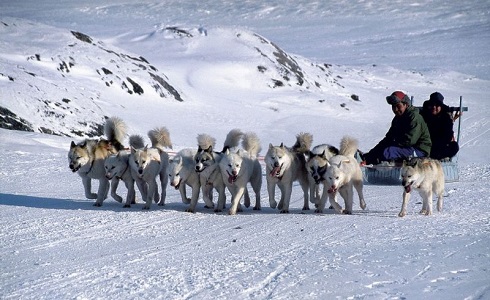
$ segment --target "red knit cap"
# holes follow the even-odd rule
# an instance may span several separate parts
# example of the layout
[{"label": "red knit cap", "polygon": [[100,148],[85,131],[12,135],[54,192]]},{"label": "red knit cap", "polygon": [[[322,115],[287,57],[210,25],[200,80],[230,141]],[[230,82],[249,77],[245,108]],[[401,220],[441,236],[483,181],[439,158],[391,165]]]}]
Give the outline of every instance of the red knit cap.
[{"label": "red knit cap", "polygon": [[407,95],[404,93],[400,91],[394,91],[390,96],[386,97],[388,104],[393,105],[394,105],[400,102],[403,102],[409,105],[410,101]]}]

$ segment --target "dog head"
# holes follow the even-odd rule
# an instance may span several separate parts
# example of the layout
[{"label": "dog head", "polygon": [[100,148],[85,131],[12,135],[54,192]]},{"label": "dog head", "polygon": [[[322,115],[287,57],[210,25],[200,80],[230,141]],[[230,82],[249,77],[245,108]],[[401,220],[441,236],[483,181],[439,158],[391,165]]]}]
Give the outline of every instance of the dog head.
[{"label": "dog head", "polygon": [[228,149],[226,149],[223,157],[221,160],[219,165],[222,172],[222,174],[226,174],[228,177],[228,181],[231,185],[232,184],[237,180],[240,173],[241,167],[242,169],[243,158],[237,153],[232,152]]},{"label": "dog head", "polygon": [[405,162],[400,171],[402,180],[402,186],[403,186],[406,193],[410,193],[413,185],[420,180],[422,174],[419,171],[419,166],[421,166],[424,162],[420,159],[416,158],[418,159],[413,159],[408,162]]},{"label": "dog head", "polygon": [[281,142],[281,146],[273,146],[271,143],[269,146],[268,152],[266,153],[265,160],[267,170],[269,176],[274,177],[281,178],[284,174],[285,170],[290,167],[291,161],[288,155],[288,151],[285,146]]},{"label": "dog head", "polygon": [[195,156],[195,168],[196,172],[201,172],[205,170],[208,167],[212,165],[216,162],[215,160],[212,146],[208,147],[210,148],[204,149],[203,149],[199,147],[198,151]]},{"label": "dog head", "polygon": [[70,147],[70,149],[68,153],[68,157],[69,167],[72,171],[72,172],[76,172],[90,161],[90,155],[87,146],[87,141],[84,141],[78,144],[75,144],[72,140]]},{"label": "dog head", "polygon": [[311,177],[316,182],[314,183],[318,184],[323,180],[324,180],[327,167],[328,160],[326,159],[325,151],[321,154],[317,154],[310,152],[308,155],[308,160],[306,166],[309,173]]},{"label": "dog head", "polygon": [[176,189],[180,189],[179,188],[182,181],[182,178],[180,173],[183,168],[183,158],[179,155],[178,155],[173,158],[169,160],[169,164],[167,169],[170,182],[170,185]]},{"label": "dog head", "polygon": [[339,188],[343,186],[345,182],[345,173],[342,167],[344,165],[342,164],[347,164],[351,162],[348,160],[343,160],[337,163],[331,163],[327,160],[327,169],[325,173],[326,188],[327,187],[328,188],[328,192],[331,193],[336,192]]},{"label": "dog head", "polygon": [[127,169],[128,167],[128,161],[123,159],[121,152],[117,153],[119,154],[115,154],[111,155],[105,159],[104,163],[105,173],[106,178],[110,180],[115,177],[120,178]]},{"label": "dog head", "polygon": [[153,158],[151,154],[150,154],[148,150],[148,146],[146,146],[142,149],[136,149],[132,147],[131,150],[131,155],[132,159],[130,159],[130,164],[132,168],[136,171],[139,177],[143,177],[145,169],[149,166]]}]

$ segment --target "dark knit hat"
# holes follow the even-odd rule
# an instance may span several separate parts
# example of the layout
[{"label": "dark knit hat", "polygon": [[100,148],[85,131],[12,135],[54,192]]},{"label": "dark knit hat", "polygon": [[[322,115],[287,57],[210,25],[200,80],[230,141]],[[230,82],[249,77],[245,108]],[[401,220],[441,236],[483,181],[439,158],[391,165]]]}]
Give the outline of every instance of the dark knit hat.
[{"label": "dark knit hat", "polygon": [[430,104],[438,106],[442,106],[444,98],[442,94],[438,92],[435,92],[430,95],[430,99],[428,100],[428,104]]},{"label": "dark knit hat", "polygon": [[404,93],[400,91],[396,91],[391,94],[391,95],[386,97],[386,99],[387,103],[391,105],[395,105],[401,102],[408,104],[410,104],[410,100],[408,96]]}]

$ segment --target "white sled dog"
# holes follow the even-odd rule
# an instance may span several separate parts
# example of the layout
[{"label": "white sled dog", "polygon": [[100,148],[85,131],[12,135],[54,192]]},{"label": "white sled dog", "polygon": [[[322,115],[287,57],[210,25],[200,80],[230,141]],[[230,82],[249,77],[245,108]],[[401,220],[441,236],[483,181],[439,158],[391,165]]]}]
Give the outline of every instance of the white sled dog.
[{"label": "white sled dog", "polygon": [[[152,197],[160,206],[165,205],[166,191],[168,180],[167,169],[169,160],[169,156],[164,150],[164,148],[172,148],[172,146],[168,130],[164,127],[160,127],[149,131],[148,134],[152,144],[151,149],[147,146],[139,149],[131,148],[130,166],[140,180],[147,184],[147,193],[143,209],[150,209]],[[159,197],[156,179],[157,175],[160,177],[161,189],[161,197]]]},{"label": "white sled dog", "polygon": [[[126,134],[126,125],[119,117],[112,117],[107,120],[104,127],[104,131],[107,139],[86,139],[76,144],[72,141],[69,149],[68,156],[69,167],[73,172],[77,172],[82,179],[86,198],[91,199],[97,199],[93,206],[102,206],[103,202],[107,197],[109,189],[109,180],[105,177],[104,161],[110,155],[116,153],[123,148],[122,141]],[[97,193],[92,193],[91,188],[91,179],[99,179],[99,187]]]},{"label": "white sled dog", "polygon": [[[293,181],[298,181],[304,193],[304,201],[303,210],[309,210],[309,186],[308,173],[306,169],[306,162],[305,153],[310,151],[312,140],[312,135],[308,133],[301,133],[296,136],[296,142],[291,148],[284,146],[281,142],[280,146],[274,146],[269,143],[269,148],[265,156],[267,188],[268,190],[270,207],[275,208],[277,206],[281,213],[289,213],[289,208],[293,185]],[[278,206],[275,198],[275,188],[277,184],[281,192],[281,198]]]},{"label": "white sled dog", "polygon": [[420,212],[421,214],[430,215],[432,214],[432,202],[433,192],[437,195],[438,199],[437,204],[437,211],[442,211],[444,186],[445,179],[441,163],[437,160],[426,158],[414,158],[404,165],[401,169],[402,184],[404,188],[402,207],[398,217],[404,217],[406,214],[406,210],[412,188],[416,189],[419,193],[423,200],[422,210]]},{"label": "white sled dog", "polygon": [[[334,156],[328,160],[327,165],[328,166],[324,176],[325,180],[322,196],[316,212],[323,212],[325,205],[326,199],[328,196],[330,203],[337,212],[342,212],[346,214],[352,214],[353,200],[354,193],[353,190],[355,188],[358,194],[360,203],[360,207],[364,210],[366,206],[363,195],[363,181],[362,172],[359,164],[354,156],[357,150],[358,146],[357,140],[350,137],[344,136],[341,141],[339,155]],[[336,197],[338,191],[346,203],[344,211],[336,201]]]},{"label": "white sled dog", "polygon": [[[243,138],[242,143],[243,149],[239,149],[237,152],[233,152],[228,149],[226,149],[222,158],[219,164],[223,180],[231,193],[231,206],[229,212],[230,215],[235,215],[237,211],[241,211],[240,200],[247,189],[247,184],[249,181],[255,193],[256,199],[254,210],[261,210],[260,195],[260,191],[262,183],[262,175],[261,166],[257,158],[257,156],[261,149],[259,139],[255,133],[246,133]],[[246,200],[244,205],[247,206]]]},{"label": "white sled dog", "polygon": [[[128,191],[127,194],[126,201],[123,207],[127,208],[136,203],[135,198],[135,191],[134,182],[136,181],[143,199],[146,199],[146,187],[137,175],[137,174],[133,169],[129,167],[129,160],[131,152],[125,149],[120,151],[116,154],[113,154],[106,158],[104,165],[107,179],[112,181],[111,184],[111,196],[118,202],[122,203],[122,197],[117,194],[116,192],[120,179],[124,182]],[[137,149],[145,147],[143,139],[140,135],[131,135],[129,138],[130,147]]]},{"label": "white sled dog", "polygon": [[[212,198],[213,188],[218,192],[218,199],[216,207],[214,211],[219,212],[223,211],[226,201],[225,184],[220,170],[219,163],[226,149],[233,149],[238,146],[243,134],[239,129],[232,129],[227,135],[224,144],[222,152],[214,152],[216,139],[206,134],[200,134],[197,136],[198,146],[198,150],[195,156],[195,171],[199,174],[199,178],[203,196],[203,199],[207,206],[213,204]],[[248,197],[248,190],[245,195]]]},{"label": "white sled dog", "polygon": [[[195,210],[199,196],[201,185],[199,179],[199,175],[195,170],[194,157],[198,151],[191,149],[183,149],[177,153],[174,157],[169,160],[168,174],[170,181],[170,185],[180,192],[183,203],[191,205],[186,210],[186,212],[195,212]],[[186,185],[187,185],[191,188],[192,194],[191,198],[187,198]],[[206,203],[206,207],[213,208],[213,202],[209,203]]]},{"label": "white sled dog", "polygon": [[307,158],[308,156],[306,167],[308,171],[308,177],[310,189],[310,202],[318,206],[321,196],[320,184],[323,180],[325,173],[327,169],[327,161],[332,157],[339,154],[339,150],[335,147],[331,145],[327,144],[321,144],[316,146],[308,153]]}]

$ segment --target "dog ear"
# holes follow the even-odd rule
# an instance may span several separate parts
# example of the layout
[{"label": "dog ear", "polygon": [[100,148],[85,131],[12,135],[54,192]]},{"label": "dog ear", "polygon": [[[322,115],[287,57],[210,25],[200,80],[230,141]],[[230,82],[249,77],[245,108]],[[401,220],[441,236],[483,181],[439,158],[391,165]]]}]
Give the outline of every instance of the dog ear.
[{"label": "dog ear", "polygon": [[74,141],[71,141],[70,149],[71,148],[77,147],[76,146],[76,145]]},{"label": "dog ear", "polygon": [[149,150],[148,149],[148,145],[145,145],[144,150],[145,151]]},{"label": "dog ear", "polygon": [[284,148],[284,146],[283,142],[281,142],[280,147],[283,148]]},{"label": "dog ear", "polygon": [[320,156],[319,154],[320,157],[326,160],[327,160],[326,151],[324,150],[321,154]]},{"label": "dog ear", "polygon": [[329,167],[331,166],[331,164],[329,160],[326,160],[326,166]]},{"label": "dog ear", "polygon": [[272,143],[269,144],[269,149],[272,149],[274,146],[273,147]]},{"label": "dog ear", "polygon": [[210,146],[206,149],[204,151],[208,153],[212,153],[213,151],[213,146],[212,145]]},{"label": "dog ear", "polygon": [[134,154],[136,151],[136,149],[132,146],[130,146],[131,150],[131,154]]}]

